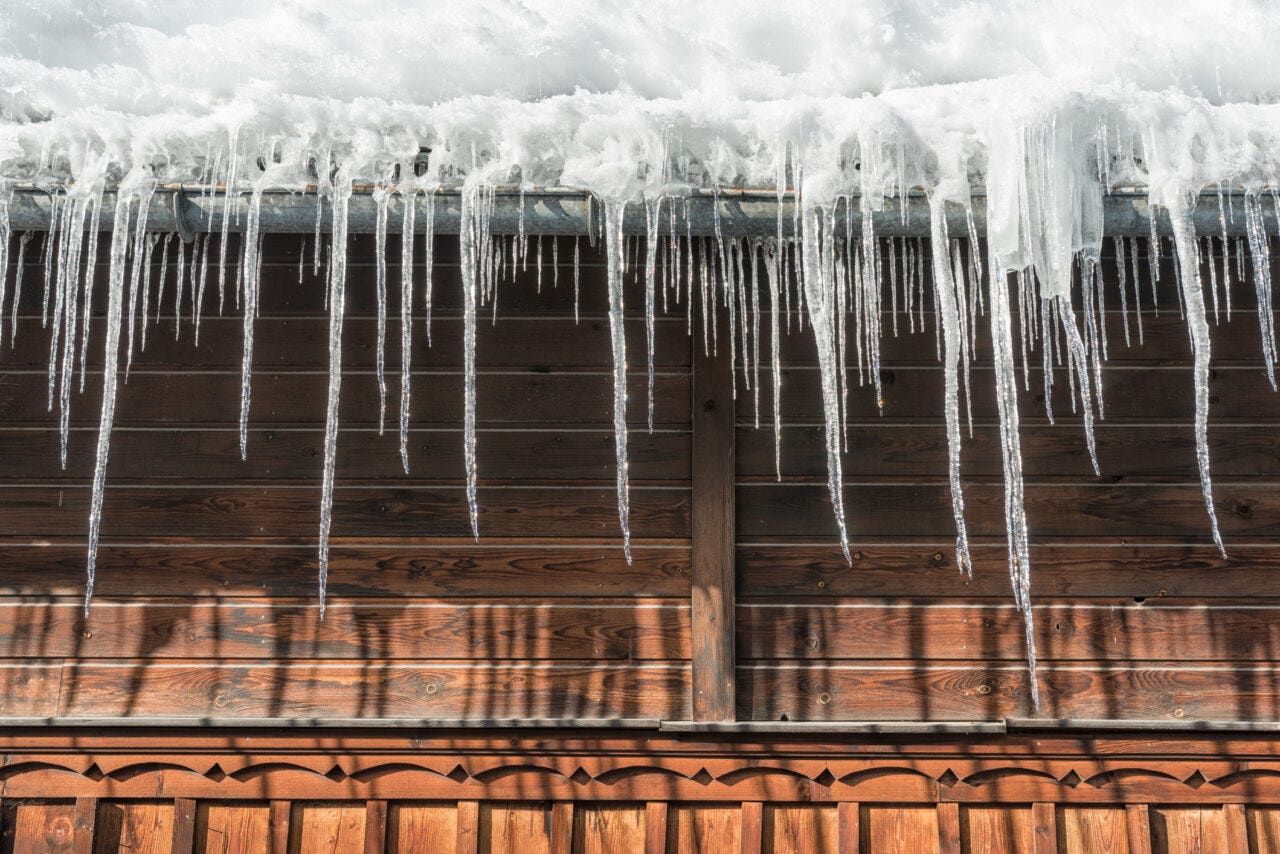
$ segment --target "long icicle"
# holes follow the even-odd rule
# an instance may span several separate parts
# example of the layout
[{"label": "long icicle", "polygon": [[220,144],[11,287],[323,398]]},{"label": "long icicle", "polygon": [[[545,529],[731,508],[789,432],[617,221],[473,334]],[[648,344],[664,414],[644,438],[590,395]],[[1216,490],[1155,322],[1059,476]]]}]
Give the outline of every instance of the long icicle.
[{"label": "long icicle", "polygon": [[408,445],[408,436],[410,417],[410,403],[412,339],[413,275],[417,189],[413,189],[407,193],[402,192],[403,214],[401,237],[401,299],[400,303],[401,345],[401,385],[399,435],[399,448],[404,474],[409,474]]},{"label": "long icicle", "polygon": [[478,517],[476,447],[476,312],[478,282],[477,273],[478,263],[477,230],[482,202],[480,188],[468,187],[461,193],[460,258],[463,299],[464,351],[464,462],[466,482],[466,494],[473,538],[478,540]]},{"label": "long icicle", "polygon": [[1014,359],[1011,313],[1006,275],[998,270],[992,270],[988,281],[989,301],[991,309],[990,323],[1003,469],[1008,568],[1016,606],[1023,616],[1029,680],[1033,710],[1038,713],[1041,708],[1037,672],[1037,654],[1030,589],[1029,535],[1026,521],[1017,394],[1017,371]]},{"label": "long icicle", "polygon": [[806,206],[803,216],[805,239],[799,241],[805,303],[817,350],[823,403],[829,493],[839,534],[842,551],[848,563],[852,564],[843,497],[842,446],[839,389],[837,376],[836,307],[835,283],[829,275],[825,275],[820,250],[820,236],[829,241],[834,240],[834,234],[822,234],[823,212],[820,208]]},{"label": "long icicle", "polygon": [[243,269],[240,276],[243,292],[243,323],[241,386],[241,403],[239,421],[239,443],[241,459],[247,460],[248,423],[251,393],[251,385],[254,349],[254,328],[258,307],[259,236],[260,208],[262,188],[255,185],[253,192],[244,236]]},{"label": "long icicle", "polygon": [[348,211],[351,188],[351,181],[345,177],[332,188],[332,213],[330,267],[328,281],[329,301],[329,321],[328,336],[329,358],[328,393],[326,416],[323,475],[319,533],[319,571],[318,588],[320,615],[323,619],[325,610],[329,564],[329,541],[332,524],[333,493],[335,476],[342,361],[342,337],[345,301]]},{"label": "long icicle", "polygon": [[945,212],[945,200],[938,196],[930,196],[931,251],[935,298],[943,337],[945,392],[945,415],[948,439],[949,476],[953,513],[956,525],[957,565],[961,572],[971,576],[972,570],[964,512],[964,502],[960,477],[961,433],[959,419],[959,365],[962,349],[962,331],[956,295],[957,286],[952,276]]},{"label": "long icicle", "polygon": [[86,586],[84,606],[87,615],[96,582],[96,563],[104,498],[106,472],[115,407],[119,361],[119,348],[123,315],[126,254],[129,244],[129,224],[132,195],[122,190],[117,196],[112,237],[108,286],[108,307],[103,368],[103,394],[91,500],[86,568]]},{"label": "long icicle", "polygon": [[606,199],[604,203],[609,303],[608,310],[613,367],[613,418],[616,458],[616,486],[619,521],[623,538],[624,553],[628,564],[632,562],[630,542],[629,506],[629,487],[626,402],[627,396],[627,372],[624,319],[623,282],[623,265],[624,259],[623,224],[626,202]]},{"label": "long icicle", "polygon": [[1226,556],[1213,501],[1207,434],[1209,391],[1210,340],[1200,273],[1194,228],[1190,220],[1191,208],[1174,204],[1168,210],[1173,230],[1187,325],[1193,356],[1195,407],[1195,432],[1196,454],[1203,496],[1214,542],[1222,556]]}]

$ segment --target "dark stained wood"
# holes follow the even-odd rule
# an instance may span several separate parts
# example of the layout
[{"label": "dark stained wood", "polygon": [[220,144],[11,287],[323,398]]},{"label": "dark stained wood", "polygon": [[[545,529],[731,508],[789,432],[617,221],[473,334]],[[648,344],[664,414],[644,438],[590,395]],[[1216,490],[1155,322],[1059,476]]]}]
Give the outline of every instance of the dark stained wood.
[{"label": "dark stained wood", "polygon": [[[113,432],[111,462],[112,480],[122,483],[249,482],[283,482],[310,484],[319,476],[323,446],[323,429],[251,430],[249,436],[249,460],[240,460],[238,432],[229,428],[162,431],[122,428]],[[598,481],[612,483],[616,461],[611,428],[538,430],[482,430],[477,441],[478,464],[490,485],[508,482]],[[464,483],[463,440],[460,430],[413,430],[410,435],[411,475],[404,475],[398,449],[398,427],[394,427],[380,438],[375,427],[341,432],[337,477],[340,483],[391,481],[408,486],[437,481]],[[85,428],[71,434],[67,469],[57,468],[60,438],[56,430],[0,429],[0,452],[12,461],[4,468],[7,483],[88,482],[92,479],[97,428]],[[635,483],[689,480],[689,434],[682,431],[639,432],[629,444],[630,472]]]},{"label": "dark stained wood", "polygon": [[193,854],[195,842],[195,835],[197,806],[194,799],[186,798],[176,798],[173,803],[173,819],[171,849],[172,854]]},{"label": "dark stained wood", "polygon": [[[408,538],[379,543],[335,540],[331,553],[329,591],[334,597],[483,597],[488,599],[619,596],[687,598],[689,594],[689,545],[635,543],[629,565],[613,537],[579,543],[530,539],[507,543],[488,537],[481,543]],[[283,597],[313,600],[316,588],[316,551],[313,543],[261,540],[204,543],[166,537],[135,545],[103,545],[99,550],[97,589],[99,597],[177,596],[182,597]],[[6,595],[79,597],[84,593],[85,545],[0,544],[0,593]]]},{"label": "dark stained wood", "polygon": [[[1198,482],[1198,472],[1189,424],[1113,424],[1104,421],[1094,427],[1102,480],[1094,474],[1082,434],[1072,426],[1028,424],[1019,432],[1026,482],[1074,480],[1085,483],[1135,479],[1145,482]],[[851,427],[848,433],[851,451],[844,464],[844,476],[849,489],[878,481],[925,481],[943,479],[947,470],[947,449],[944,431],[910,424],[879,424]],[[1275,425],[1214,424],[1208,437],[1214,477],[1221,480],[1271,479],[1280,445]],[[782,453],[787,480],[826,479],[826,458],[822,426],[784,427]],[[772,429],[737,428],[738,482],[771,482],[775,480],[775,445]],[[972,439],[965,433],[961,472],[966,482],[1003,479],[998,427],[975,426]]]},{"label": "dark stained wood", "polygon": [[730,350],[722,344],[717,350],[695,350],[693,376],[692,581],[692,705],[694,719],[702,721],[726,721],[735,719],[734,543],[735,524],[733,406],[734,368]]},{"label": "dark stained wood", "polygon": [[[1181,543],[1209,541],[1209,527],[1199,484],[1157,485],[1123,483],[1090,485],[1027,485],[1025,502],[1029,523],[1040,538],[1127,538],[1133,540],[1161,540]],[[947,486],[941,483],[909,485],[867,484],[845,490],[846,513],[853,537],[937,537],[940,532],[954,531]],[[834,537],[835,524],[831,517],[825,484],[804,485],[745,485],[737,489],[738,537]],[[1214,482],[1214,498],[1222,534],[1228,542],[1280,536],[1280,487],[1273,483]],[[973,482],[964,488],[967,526],[972,537],[1003,537],[1003,485]]]},{"label": "dark stained wood", "polygon": [[[1172,366],[1114,366],[1103,368],[1104,415],[1107,423],[1174,421],[1190,424],[1194,411],[1194,383],[1190,367],[1184,360]],[[940,367],[888,367],[881,372],[884,389],[884,413],[878,409],[871,385],[851,388],[848,415],[850,425],[917,422],[940,431],[944,413],[943,374]],[[1273,392],[1258,362],[1252,367],[1213,367],[1209,381],[1212,422],[1273,422],[1280,418],[1280,398]],[[816,369],[784,367],[781,404],[784,423],[822,423],[820,379]],[[972,415],[976,423],[994,423],[997,415],[993,369],[975,365],[971,370]],[[1072,414],[1065,372],[1060,371],[1054,386],[1054,416],[1067,442],[1082,443],[1079,414]],[[1019,412],[1023,423],[1036,424],[1047,422],[1043,397],[1043,371],[1034,366],[1029,373],[1031,393],[1019,392]],[[736,404],[739,423],[754,424],[754,397],[741,393]],[[768,423],[771,404],[766,393],[761,400],[762,425]],[[772,378],[762,368],[760,385],[771,390]],[[931,338],[920,343],[932,349]]]},{"label": "dark stained wood", "polygon": [[[477,377],[477,420],[479,426],[607,425],[612,423],[612,374],[599,369],[590,371],[526,371],[482,373]],[[138,367],[119,389],[115,422],[118,427],[236,425],[239,413],[240,372],[149,372]],[[317,371],[255,373],[252,387],[251,424],[258,429],[324,424],[327,374]],[[415,373],[412,385],[411,422],[414,427],[443,426],[458,429],[463,409],[463,377],[458,370]],[[20,372],[0,369],[0,424],[7,426],[57,427],[57,416],[46,409],[47,371]],[[378,427],[378,394],[375,374],[344,375],[339,421],[345,428]],[[687,427],[690,380],[686,373],[663,373],[655,378],[655,427]],[[96,430],[100,416],[100,373],[89,376],[85,393],[72,399],[73,424]],[[389,396],[388,424],[398,431],[398,373],[388,372]],[[631,400],[644,400],[647,395],[647,375],[632,371],[627,384]],[[644,406],[631,406],[628,419],[633,428],[643,428],[648,417]],[[386,454],[393,458],[398,452],[395,437],[385,439]]]},{"label": "dark stained wood", "polygon": [[323,620],[313,599],[288,603],[254,600],[193,602],[189,600],[95,602],[86,618],[82,600],[41,603],[0,600],[0,657],[167,658],[272,659],[360,659],[679,660],[688,659],[689,609],[687,601],[666,599],[554,599],[503,604],[474,599],[353,602],[331,597]]},{"label": "dark stained wood", "polygon": [[[806,601],[811,597],[1008,597],[1007,548],[1003,541],[972,544],[975,575],[970,579],[955,568],[954,542],[940,538],[932,542],[853,542],[852,566],[846,563],[837,544],[740,544],[737,551],[739,591],[743,600]],[[1232,545],[1225,559],[1212,544],[1140,543],[1102,541],[1032,545],[1032,597],[1187,599],[1241,598],[1263,603],[1274,594],[1273,573],[1280,571],[1280,548],[1275,544]]]},{"label": "dark stained wood", "polygon": [[[190,537],[225,538],[314,538],[318,517],[318,487],[231,487],[183,485],[177,488],[109,487],[104,501],[103,526],[119,538],[141,538],[179,534]],[[615,492],[610,487],[534,486],[518,490],[480,486],[480,529],[485,537],[536,537],[552,533],[563,538],[619,536]],[[463,488],[397,487],[389,484],[378,487],[339,487],[335,489],[333,535],[347,537],[366,535],[371,529],[386,537],[404,536],[471,537],[469,515]],[[0,493],[0,536],[41,529],[51,536],[83,536],[87,528],[90,493],[88,488],[9,488]],[[637,538],[688,538],[690,527],[689,498],[687,489],[632,487],[631,494],[632,535]]]}]

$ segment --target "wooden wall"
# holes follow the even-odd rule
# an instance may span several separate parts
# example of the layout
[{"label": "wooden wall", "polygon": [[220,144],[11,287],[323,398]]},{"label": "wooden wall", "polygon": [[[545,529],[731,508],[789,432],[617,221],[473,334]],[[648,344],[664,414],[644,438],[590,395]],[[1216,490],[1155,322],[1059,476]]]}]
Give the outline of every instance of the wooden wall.
[{"label": "wooden wall", "polygon": [[[646,431],[641,285],[628,284],[633,562],[623,560],[616,520],[609,347],[601,257],[582,240],[581,321],[573,321],[572,240],[559,242],[560,270],[530,268],[500,289],[497,322],[479,329],[480,542],[471,541],[463,486],[461,336],[456,240],[438,239],[431,347],[420,303],[414,333],[411,475],[401,473],[397,450],[398,318],[388,322],[388,429],[378,435],[373,250],[368,237],[353,240],[328,616],[318,619],[315,552],[323,430],[327,315],[309,262],[298,282],[299,238],[268,237],[247,462],[237,453],[240,312],[218,313],[211,273],[198,349],[187,321],[173,340],[172,288],[119,396],[94,606],[83,616],[85,535],[100,392],[101,305],[93,326],[86,393],[74,395],[69,465],[58,468],[56,416],[46,410],[48,337],[39,320],[43,270],[28,265],[16,333],[0,346],[0,850],[258,851],[266,838],[280,851],[690,851],[1276,851],[1280,741],[1269,735],[1025,730],[1031,709],[1022,637],[1005,570],[1001,477],[986,321],[980,324],[963,473],[976,568],[972,580],[957,573],[946,475],[941,384],[932,329],[885,338],[883,414],[867,388],[853,390],[845,482],[854,562],[841,558],[826,492],[816,367],[807,332],[785,338],[783,479],[774,480],[768,369],[762,370],[761,429],[743,388],[732,403],[725,360],[690,344],[681,307],[658,321],[655,431]],[[1279,710],[1280,604],[1272,577],[1280,567],[1280,405],[1261,368],[1251,283],[1235,286],[1233,320],[1214,327],[1210,446],[1226,559],[1210,543],[1193,453],[1190,354],[1168,263],[1160,287],[1161,313],[1143,315],[1144,347],[1126,347],[1108,260],[1110,360],[1104,370],[1105,418],[1096,429],[1103,477],[1093,476],[1062,370],[1049,425],[1038,367],[1020,396],[1044,717],[1268,728]],[[733,732],[735,721],[817,726],[812,739]],[[937,724],[936,735],[877,732],[876,722]],[[393,723],[379,736],[334,726]],[[394,306],[400,269],[388,266]]]},{"label": "wooden wall", "polygon": [[[88,619],[81,616],[88,509],[99,406],[102,323],[94,324],[87,392],[74,396],[68,468],[58,469],[56,418],[45,409],[47,335],[39,326],[41,268],[28,267],[16,351],[5,349],[0,387],[0,643],[3,715],[23,717],[240,718],[685,718],[689,717],[690,347],[682,318],[659,323],[655,429],[649,434],[641,405],[631,407],[631,494],[634,561],[624,560],[616,513],[608,324],[598,254],[585,264],[580,323],[574,323],[571,267],[554,277],[548,240],[540,296],[534,263],[500,291],[496,324],[487,310],[479,332],[478,442],[480,541],[472,541],[464,489],[462,338],[457,240],[438,240],[429,347],[419,268],[409,476],[403,474],[398,452],[399,352],[398,267],[391,268],[393,314],[388,329],[388,428],[379,436],[373,248],[370,236],[352,241],[328,612],[318,618],[316,550],[327,362],[327,323],[321,274],[298,281],[299,238],[271,237],[268,242],[256,346],[248,462],[238,456],[241,313],[231,308],[219,318],[214,271],[209,274],[199,347],[186,321],[175,343],[171,283],[161,319],[121,386],[108,477],[96,595]],[[628,321],[634,364],[643,366],[644,319],[636,307]],[[645,371],[632,371],[632,401],[645,399]],[[572,241],[561,244],[561,261],[572,259]]]}]

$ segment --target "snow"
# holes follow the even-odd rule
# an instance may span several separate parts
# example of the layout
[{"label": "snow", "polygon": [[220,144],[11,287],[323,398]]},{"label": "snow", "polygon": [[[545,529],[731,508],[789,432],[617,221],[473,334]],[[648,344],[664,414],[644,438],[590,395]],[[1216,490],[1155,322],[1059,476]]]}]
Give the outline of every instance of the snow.
[{"label": "snow", "polygon": [[[241,195],[251,198],[232,294],[244,321],[239,447],[248,454],[254,327],[260,284],[259,203],[271,189],[316,194],[313,273],[325,258],[330,368],[319,538],[323,604],[337,447],[348,202],[357,185],[372,185],[376,203],[379,429],[386,418],[387,236],[390,201],[401,199],[403,231],[425,223],[425,282],[414,283],[415,240],[402,243],[400,295],[401,377],[409,375],[413,314],[423,308],[430,340],[431,252],[437,190],[461,190],[464,333],[464,468],[472,534],[481,536],[476,457],[476,321],[483,307],[497,317],[498,285],[534,257],[540,290],[544,241],[521,226],[515,239],[490,233],[495,187],[577,187],[598,197],[607,255],[619,528],[629,553],[624,276],[642,279],[648,424],[653,429],[654,315],[684,303],[689,331],[705,348],[730,347],[760,423],[762,313],[766,318],[776,464],[781,473],[781,336],[809,330],[819,361],[830,496],[840,545],[849,553],[842,480],[850,383],[870,384],[879,402],[881,337],[925,328],[928,299],[944,373],[949,475],[960,568],[970,572],[960,467],[965,421],[972,430],[970,368],[982,315],[990,314],[1003,457],[1010,580],[1026,624],[1032,670],[1029,543],[1018,436],[1018,357],[1026,390],[1038,346],[1050,419],[1055,365],[1065,365],[1071,409],[1081,417],[1094,472],[1099,470],[1092,426],[1103,417],[1103,198],[1117,188],[1138,187],[1172,224],[1173,241],[1112,234],[1125,343],[1143,340],[1139,260],[1145,246],[1154,309],[1160,252],[1173,252],[1180,301],[1194,355],[1195,443],[1211,536],[1220,549],[1207,449],[1210,326],[1231,318],[1229,283],[1252,265],[1264,368],[1274,387],[1276,358],[1265,204],[1280,180],[1280,7],[1258,0],[1221,6],[1204,0],[978,0],[622,1],[479,0],[426,4],[397,0],[317,0],[268,3],[119,0],[9,0],[0,11],[0,264],[15,251],[14,313],[22,286],[22,258],[44,253],[43,307],[49,337],[48,407],[58,406],[64,466],[75,363],[83,390],[98,229],[106,187],[119,188],[111,240],[104,390],[90,524],[87,598],[91,595],[123,335],[125,377],[172,283],[176,337],[188,312],[197,345],[210,266],[210,235],[189,244],[146,232],[147,211],[162,184],[184,183],[221,196],[224,214]],[[676,231],[691,190],[764,190],[798,202],[770,238],[726,236]],[[6,199],[19,184],[57,191],[45,241],[10,225]],[[878,235],[870,214],[906,205],[911,192],[929,197],[929,238]],[[1225,208],[1219,235],[1195,234],[1189,207],[1205,191],[1244,208],[1248,240],[1229,235]],[[401,380],[398,452],[409,473],[410,382]],[[218,311],[226,310],[228,215],[217,243]],[[644,208],[645,243],[623,238],[622,219],[629,204]],[[572,257],[575,319],[581,285],[577,240]],[[947,228],[948,208],[965,212],[965,232]],[[332,233],[322,236],[323,209],[332,212]],[[148,260],[161,251],[158,282]],[[0,279],[0,312],[11,289]],[[888,269],[889,315],[881,304]]]}]

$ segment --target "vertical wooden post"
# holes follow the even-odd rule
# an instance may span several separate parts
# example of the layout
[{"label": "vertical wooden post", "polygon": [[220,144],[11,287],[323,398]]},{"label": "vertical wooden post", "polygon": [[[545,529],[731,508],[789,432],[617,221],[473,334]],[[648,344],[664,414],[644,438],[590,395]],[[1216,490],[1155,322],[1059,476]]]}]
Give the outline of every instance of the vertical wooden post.
[{"label": "vertical wooden post", "polygon": [[570,801],[558,801],[552,803],[551,814],[550,854],[572,854],[573,847],[574,803]]},{"label": "vertical wooden post", "polygon": [[667,849],[668,815],[668,803],[651,801],[646,804],[645,831],[645,854],[665,854]]},{"label": "vertical wooden post", "polygon": [[1151,854],[1152,850],[1149,808],[1147,804],[1131,804],[1126,807],[1129,848],[1130,854]]},{"label": "vertical wooden post", "polygon": [[293,808],[292,802],[285,800],[271,800],[269,807],[268,827],[269,833],[268,847],[272,854],[284,854],[288,851],[290,834],[291,816]]},{"label": "vertical wooden post", "polygon": [[861,841],[860,814],[860,805],[855,802],[840,802],[837,806],[837,820],[838,824],[837,839],[837,848],[838,854],[859,854]]},{"label": "vertical wooden post", "polygon": [[763,802],[757,801],[741,802],[740,829],[740,843],[739,848],[740,854],[761,854],[763,847]]},{"label": "vertical wooden post", "polygon": [[72,850],[74,854],[91,854],[94,850],[94,842],[98,802],[97,797],[84,797],[76,799]]},{"label": "vertical wooden post", "polygon": [[693,341],[692,392],[692,718],[696,721],[731,721],[735,719],[735,589],[734,556],[735,520],[734,498],[735,452],[734,372],[727,320],[719,318],[721,332],[718,346],[708,353],[697,339]]},{"label": "vertical wooden post", "polygon": [[1056,814],[1056,807],[1054,803],[1039,802],[1032,805],[1032,854],[1057,854],[1059,849]]},{"label": "vertical wooden post", "polygon": [[1249,850],[1248,830],[1246,805],[1238,803],[1223,804],[1222,808],[1226,833],[1226,854],[1248,854]]},{"label": "vertical wooden post", "polygon": [[387,815],[388,811],[386,800],[371,800],[366,803],[366,812],[364,854],[384,854],[386,847]]},{"label": "vertical wooden post", "polygon": [[193,854],[195,838],[196,808],[196,800],[186,798],[177,798],[174,802],[174,814],[172,828],[171,854]]},{"label": "vertical wooden post", "polygon": [[955,802],[939,802],[936,808],[938,827],[938,846],[939,854],[961,854],[962,846],[959,804]]}]

